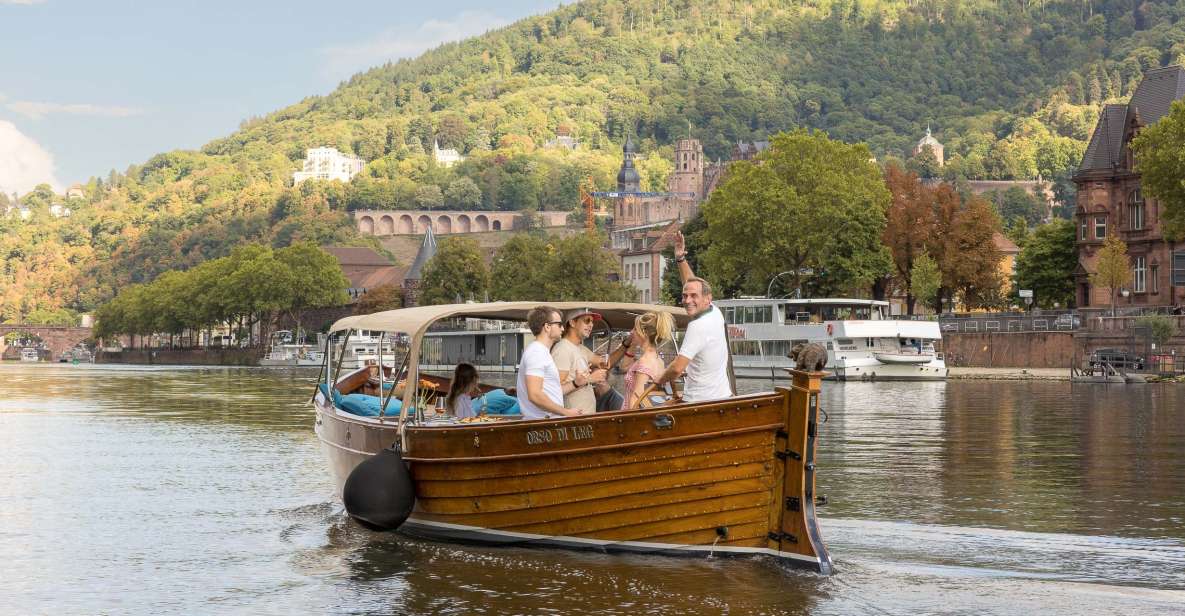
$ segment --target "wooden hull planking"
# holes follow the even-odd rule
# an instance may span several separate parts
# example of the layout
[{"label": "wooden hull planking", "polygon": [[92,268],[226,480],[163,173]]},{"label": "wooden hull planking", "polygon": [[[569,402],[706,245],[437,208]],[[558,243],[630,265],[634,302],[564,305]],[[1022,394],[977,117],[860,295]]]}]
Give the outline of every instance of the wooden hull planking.
[{"label": "wooden hull planking", "polygon": [[[794,386],[773,392],[711,402],[552,420],[439,427],[408,427],[405,453],[418,497],[414,512],[399,530],[417,536],[479,543],[552,546],[574,549],[671,554],[765,554],[827,574],[832,564],[821,539],[814,510],[814,459],[820,373],[793,372]],[[351,417],[319,402],[316,427],[339,489],[355,465],[398,440],[395,424]]]}]

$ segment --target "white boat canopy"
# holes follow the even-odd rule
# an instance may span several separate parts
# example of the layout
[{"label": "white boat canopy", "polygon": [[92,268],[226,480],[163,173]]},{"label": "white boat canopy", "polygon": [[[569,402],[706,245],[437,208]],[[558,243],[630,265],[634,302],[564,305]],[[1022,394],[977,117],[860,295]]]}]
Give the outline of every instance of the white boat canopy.
[{"label": "white boat canopy", "polygon": [[430,325],[443,319],[468,317],[512,321],[525,321],[528,313],[537,306],[546,305],[554,308],[562,314],[573,309],[588,309],[601,315],[608,326],[616,330],[632,329],[636,317],[647,312],[665,312],[672,315],[678,327],[685,328],[690,319],[682,307],[661,305],[607,302],[563,302],[521,301],[423,306],[345,317],[334,323],[330,329],[330,333],[352,330],[365,330],[408,333],[415,340],[424,334]]}]

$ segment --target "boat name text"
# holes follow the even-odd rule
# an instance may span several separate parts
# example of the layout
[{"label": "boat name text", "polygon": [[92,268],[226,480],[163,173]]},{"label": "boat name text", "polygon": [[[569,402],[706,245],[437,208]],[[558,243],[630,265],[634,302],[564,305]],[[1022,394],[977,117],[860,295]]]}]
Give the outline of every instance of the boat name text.
[{"label": "boat name text", "polygon": [[591,425],[578,425],[528,431],[525,435],[528,445],[534,445],[556,443],[567,441],[583,440],[592,439],[595,431]]}]

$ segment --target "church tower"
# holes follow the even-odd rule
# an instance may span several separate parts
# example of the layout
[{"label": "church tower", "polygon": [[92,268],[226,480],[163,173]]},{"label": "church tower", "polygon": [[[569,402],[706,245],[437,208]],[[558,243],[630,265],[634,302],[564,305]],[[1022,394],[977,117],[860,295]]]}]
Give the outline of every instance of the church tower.
[{"label": "church tower", "polygon": [[674,161],[675,166],[668,182],[668,191],[676,193],[689,193],[690,197],[680,194],[679,198],[691,198],[698,202],[703,200],[703,177],[704,165],[702,144],[696,139],[689,138],[676,141]]},{"label": "church tower", "polygon": [[623,159],[621,168],[617,176],[617,188],[618,192],[640,192],[640,176],[635,167],[634,161],[636,154],[634,144],[631,137],[627,135],[627,139],[623,147]]}]

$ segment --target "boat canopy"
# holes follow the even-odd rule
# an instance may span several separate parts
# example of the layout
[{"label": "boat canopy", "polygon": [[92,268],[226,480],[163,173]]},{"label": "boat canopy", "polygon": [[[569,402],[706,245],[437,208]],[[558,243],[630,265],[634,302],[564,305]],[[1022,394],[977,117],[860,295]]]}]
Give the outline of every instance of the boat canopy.
[{"label": "boat canopy", "polygon": [[330,333],[352,330],[371,330],[406,333],[415,338],[422,336],[431,324],[444,319],[468,317],[512,321],[525,321],[529,312],[537,306],[548,305],[563,313],[573,309],[586,308],[599,313],[610,328],[620,330],[632,328],[636,317],[646,312],[665,312],[672,315],[678,327],[685,328],[690,319],[683,308],[663,305],[609,302],[565,302],[522,301],[422,306],[341,318],[331,326]]}]

